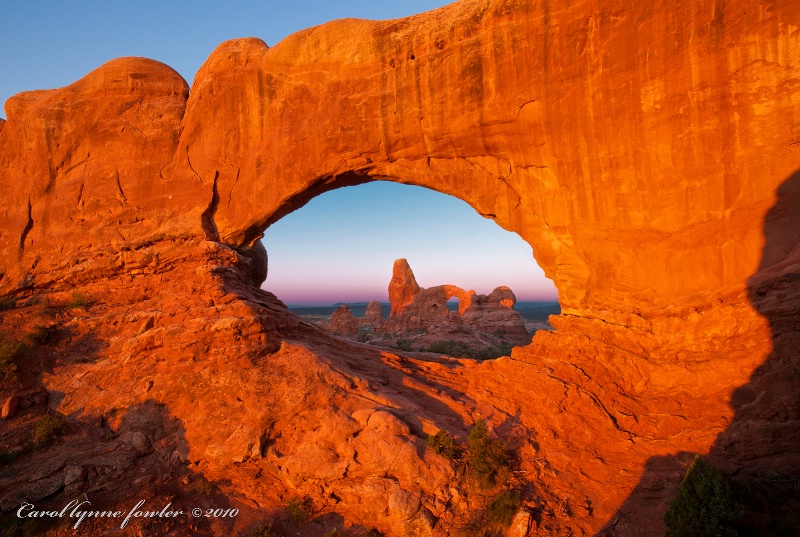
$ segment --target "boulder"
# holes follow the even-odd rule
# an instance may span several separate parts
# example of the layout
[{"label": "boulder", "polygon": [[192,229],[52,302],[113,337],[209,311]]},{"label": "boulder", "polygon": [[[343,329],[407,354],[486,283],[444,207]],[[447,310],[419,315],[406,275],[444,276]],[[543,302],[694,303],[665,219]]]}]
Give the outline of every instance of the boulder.
[{"label": "boulder", "polygon": [[0,419],[7,420],[13,418],[16,414],[19,404],[19,395],[16,393],[14,393],[5,401],[0,410]]}]

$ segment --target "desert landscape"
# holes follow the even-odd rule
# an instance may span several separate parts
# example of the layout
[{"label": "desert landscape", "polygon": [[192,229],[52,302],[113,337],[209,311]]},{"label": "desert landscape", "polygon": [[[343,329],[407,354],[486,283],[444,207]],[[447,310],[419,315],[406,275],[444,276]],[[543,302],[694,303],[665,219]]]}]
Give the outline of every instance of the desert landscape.
[{"label": "desert landscape", "polygon": [[[0,524],[3,535],[480,536],[609,536],[799,535],[800,525],[800,4],[789,1],[696,1],[620,3],[601,1],[462,0],[435,10],[392,21],[336,20],[292,34],[271,47],[257,37],[225,41],[206,59],[190,86],[178,72],[153,58],[125,57],[111,60],[64,88],[21,92],[7,100],[0,131]],[[390,314],[373,305],[363,323],[344,308],[325,326],[292,312],[271,290],[263,235],[271,225],[328,191],[375,181],[422,186],[460,199],[530,245],[538,263],[557,288],[560,313],[548,316],[549,329],[527,330],[507,286],[481,295],[446,282],[422,289],[399,251],[389,290]],[[469,339],[488,332],[493,354],[467,356],[454,333]],[[392,337],[393,346],[359,337],[362,324]],[[406,337],[421,329],[437,341]]]},{"label": "desert landscape", "polygon": [[[378,346],[407,351],[424,351],[456,357],[491,359],[509,355],[514,345],[527,345],[536,329],[553,329],[546,320],[524,320],[521,313],[514,309],[516,298],[512,290],[504,286],[497,287],[487,296],[446,284],[425,289],[420,287],[407,260],[403,258],[394,261],[393,275],[388,288],[388,318],[384,318],[384,305],[377,301],[371,301],[365,306],[363,314],[357,318],[347,303],[339,305],[329,316],[309,314],[308,318],[332,334]],[[301,316],[303,308],[289,308],[294,310]]]}]

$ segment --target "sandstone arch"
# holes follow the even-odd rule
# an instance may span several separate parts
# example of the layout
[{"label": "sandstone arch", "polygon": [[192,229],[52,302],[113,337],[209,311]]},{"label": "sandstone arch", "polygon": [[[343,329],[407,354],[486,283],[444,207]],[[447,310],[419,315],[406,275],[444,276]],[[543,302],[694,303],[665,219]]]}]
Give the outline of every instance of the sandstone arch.
[{"label": "sandstone arch", "polygon": [[[271,49],[255,38],[222,43],[198,72],[191,90],[172,69],[151,60],[131,58],[112,61],[67,88],[16,95],[6,103],[7,121],[0,132],[0,230],[0,293],[24,299],[33,292],[58,292],[146,275],[163,278],[192,263],[220,289],[237,289],[262,277],[265,259],[254,244],[268,224],[327,189],[381,178],[415,184],[460,197],[531,244],[540,265],[557,286],[563,314],[554,321],[557,333],[539,333],[530,347],[516,350],[504,378],[525,378],[530,402],[509,398],[494,404],[508,412],[544,413],[542,448],[560,454],[549,462],[560,471],[552,491],[591,503],[574,527],[593,532],[623,502],[648,457],[682,451],[706,451],[733,416],[727,400],[771,351],[771,333],[764,318],[749,305],[746,281],[754,275],[776,277],[791,270],[797,234],[775,234],[766,251],[762,229],[780,184],[800,167],[797,94],[800,84],[796,3],[778,2],[765,11],[758,2],[660,2],[621,7],[604,2],[487,0],[462,2],[407,19],[382,22],[343,20],[297,33]],[[279,322],[246,325],[275,351],[286,336],[303,330],[276,312]],[[170,263],[147,273],[147,249],[158,250]],[[188,421],[187,438],[197,446],[211,442]],[[601,451],[581,445],[599,437],[608,439]],[[240,313],[254,307],[245,301],[227,306]],[[209,263],[239,268],[202,272]],[[459,386],[478,400],[482,397],[466,382]],[[182,257],[171,254],[177,242],[187,247]],[[768,253],[770,267],[760,266],[762,249]]]}]

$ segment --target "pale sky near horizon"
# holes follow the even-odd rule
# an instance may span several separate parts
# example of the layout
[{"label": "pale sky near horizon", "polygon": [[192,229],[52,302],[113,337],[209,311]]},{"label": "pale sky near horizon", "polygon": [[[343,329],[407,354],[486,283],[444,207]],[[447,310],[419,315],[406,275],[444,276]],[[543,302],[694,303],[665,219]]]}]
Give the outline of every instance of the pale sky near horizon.
[{"label": "pale sky near horizon", "polygon": [[[270,255],[269,278],[264,286],[289,304],[326,304],[343,301],[386,300],[393,259],[406,256],[422,287],[449,283],[486,294],[499,285],[509,285],[521,300],[556,300],[554,284],[545,278],[534,260],[528,243],[480,216],[463,201],[425,189],[390,183],[372,183],[326,193],[272,226],[265,234],[265,244]],[[20,91],[66,86],[109,60],[124,56],[141,56],[156,59],[174,68],[189,82],[213,49],[228,38],[256,36],[272,46],[291,33],[337,18],[389,19],[427,11],[449,3],[444,0],[408,0],[401,2],[354,0],[323,2],[318,0],[217,2],[193,0],[127,2],[91,0],[79,3],[29,0],[4,6],[0,16],[0,103]]]}]

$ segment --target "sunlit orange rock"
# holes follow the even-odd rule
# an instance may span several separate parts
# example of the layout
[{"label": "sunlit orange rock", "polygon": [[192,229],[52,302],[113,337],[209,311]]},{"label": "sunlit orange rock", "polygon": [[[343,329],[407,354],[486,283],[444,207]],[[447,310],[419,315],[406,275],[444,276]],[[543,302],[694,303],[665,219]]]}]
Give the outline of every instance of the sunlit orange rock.
[{"label": "sunlit orange rock", "polygon": [[[610,535],[663,535],[661,517],[687,457],[708,452],[714,463],[745,474],[800,466],[796,367],[800,218],[800,124],[796,94],[800,79],[800,4],[710,1],[648,2],[489,0],[457,3],[429,13],[393,21],[340,20],[292,35],[272,48],[253,38],[223,42],[200,69],[191,86],[164,64],[135,57],[111,61],[66,88],[23,93],[8,100],[0,140],[0,294],[27,304],[34,298],[58,308],[69,328],[56,348],[86,355],[71,362],[59,357],[37,377],[55,410],[89,419],[154,401],[170,418],[168,452],[264,510],[305,494],[347,521],[393,531],[389,500],[419,495],[424,509],[440,519],[433,530],[445,536],[470,505],[451,491],[452,467],[424,449],[424,435],[445,427],[462,438],[478,415],[519,439],[522,470],[539,491],[543,512],[539,533],[591,536],[605,526]],[[556,284],[563,313],[509,359],[438,363],[334,340],[288,313],[278,298],[257,288],[266,276],[266,254],[258,240],[269,225],[328,189],[388,179],[455,195],[531,244],[537,261]],[[410,430],[395,433],[353,416],[368,411],[391,413]],[[362,435],[383,442],[363,465],[356,455]],[[413,285],[406,278],[397,288],[404,304]],[[88,297],[89,305],[69,307],[75,293]],[[25,483],[3,481],[4,493]],[[386,454],[403,453],[396,468]]]},{"label": "sunlit orange rock", "polygon": [[413,302],[414,298],[419,293],[420,288],[406,259],[398,259],[394,262],[392,278],[389,284],[389,298],[391,306],[391,310],[390,314],[401,314],[406,307]]},{"label": "sunlit orange rock", "polygon": [[[447,284],[424,289],[419,287],[409,263],[404,259],[397,259],[394,264],[393,276],[389,286],[389,293],[391,309],[389,318],[380,327],[382,331],[402,333],[422,329],[428,329],[444,333],[462,331],[494,334],[499,332],[510,335],[513,341],[529,342],[529,336],[520,314],[512,308],[517,300],[510,288],[504,286],[496,288],[490,295],[478,295],[473,291],[466,291],[456,286]],[[452,298],[458,299],[458,312],[448,310],[447,303]]]}]

